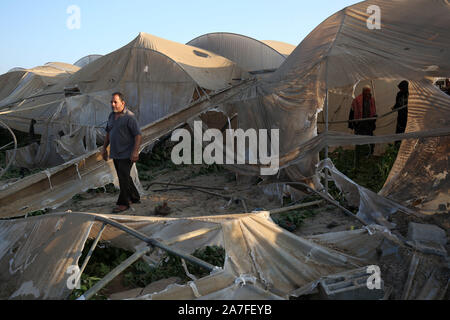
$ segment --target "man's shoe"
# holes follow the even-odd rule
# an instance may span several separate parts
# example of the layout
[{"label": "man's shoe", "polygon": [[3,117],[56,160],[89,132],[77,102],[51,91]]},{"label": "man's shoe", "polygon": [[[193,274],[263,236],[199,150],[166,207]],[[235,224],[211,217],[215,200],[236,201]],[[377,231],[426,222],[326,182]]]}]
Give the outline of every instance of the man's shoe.
[{"label": "man's shoe", "polygon": [[118,206],[117,207],[113,209],[112,213],[120,213],[128,210],[131,207],[127,206],[120,205]]}]

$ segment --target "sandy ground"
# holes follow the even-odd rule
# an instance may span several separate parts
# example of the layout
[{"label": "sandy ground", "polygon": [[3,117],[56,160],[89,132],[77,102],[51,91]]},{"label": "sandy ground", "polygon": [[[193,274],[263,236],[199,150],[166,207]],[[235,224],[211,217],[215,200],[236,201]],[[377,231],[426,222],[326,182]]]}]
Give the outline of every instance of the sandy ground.
[{"label": "sandy ground", "polygon": [[[224,171],[202,174],[200,165],[181,168],[175,171],[169,171],[159,176],[153,181],[140,180],[144,190],[150,187],[141,198],[141,204],[132,204],[131,209],[122,214],[134,216],[157,216],[154,209],[166,202],[171,212],[166,216],[172,218],[192,217],[242,213],[246,212],[243,203],[237,199],[244,199],[246,205],[249,212],[257,209],[272,210],[288,205],[286,197],[283,205],[281,199],[277,196],[265,194],[262,187],[256,184],[255,179],[244,177],[238,177],[232,172]],[[317,213],[314,217],[307,218],[304,222],[294,233],[298,235],[312,235],[324,233],[349,230],[353,227],[362,226],[354,219],[347,216],[342,212],[331,205],[324,203],[323,205],[311,207]],[[72,211],[110,214],[115,206],[118,194],[88,192],[84,192],[54,211]],[[191,186],[198,186],[216,188],[222,190],[205,190],[218,195],[204,193],[193,189],[161,191],[167,189],[181,188],[177,186],[151,184],[155,182],[185,184]],[[230,201],[217,195],[228,197],[234,199]]]}]

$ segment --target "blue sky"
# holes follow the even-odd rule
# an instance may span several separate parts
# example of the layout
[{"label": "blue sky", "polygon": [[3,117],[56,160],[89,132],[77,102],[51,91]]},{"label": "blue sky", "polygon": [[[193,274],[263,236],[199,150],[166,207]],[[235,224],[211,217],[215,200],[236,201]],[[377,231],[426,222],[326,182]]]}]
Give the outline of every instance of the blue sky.
[{"label": "blue sky", "polygon": [[[141,31],[174,41],[185,43],[202,34],[213,32],[230,32],[243,34],[261,40],[275,40],[287,42],[296,45],[319,24],[332,14],[349,5],[355,4],[360,0],[286,0],[282,1],[266,0],[231,0],[225,1],[145,0],[57,0],[0,0],[0,38],[2,42],[0,53],[0,75],[15,67],[29,68],[54,61],[73,63],[83,56],[90,54],[106,54],[119,48],[133,40]],[[72,4],[80,8],[80,29],[69,30],[67,22],[71,15],[66,11]]]}]

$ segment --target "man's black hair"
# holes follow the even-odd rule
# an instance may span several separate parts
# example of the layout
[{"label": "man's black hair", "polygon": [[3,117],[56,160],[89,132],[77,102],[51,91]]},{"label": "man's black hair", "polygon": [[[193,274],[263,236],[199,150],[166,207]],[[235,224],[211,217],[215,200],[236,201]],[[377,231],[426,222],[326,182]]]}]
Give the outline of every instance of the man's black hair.
[{"label": "man's black hair", "polygon": [[113,97],[117,95],[123,103],[125,101],[125,99],[124,95],[120,92],[115,92],[112,94],[112,98]]}]

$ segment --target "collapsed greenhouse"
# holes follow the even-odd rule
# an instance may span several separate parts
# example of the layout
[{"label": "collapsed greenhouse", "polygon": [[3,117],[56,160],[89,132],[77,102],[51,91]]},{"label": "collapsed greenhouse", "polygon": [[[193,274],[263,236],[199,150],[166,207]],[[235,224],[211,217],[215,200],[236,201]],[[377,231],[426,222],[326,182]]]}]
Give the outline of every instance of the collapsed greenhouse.
[{"label": "collapsed greenhouse", "polygon": [[[449,270],[448,250],[450,97],[433,85],[432,79],[450,76],[450,32],[448,26],[450,5],[444,1],[405,0],[368,0],[343,9],[323,22],[267,77],[257,78],[237,62],[214,51],[176,43],[142,33],[127,46],[95,60],[79,70],[76,66],[55,81],[43,81],[38,90],[33,86],[25,95],[10,98],[22,84],[24,74],[7,73],[0,78],[0,82],[9,77],[1,88],[0,119],[3,126],[27,133],[34,119],[34,131],[41,135],[40,143],[8,151],[7,161],[23,167],[47,167],[43,171],[0,186],[0,275],[0,298],[5,299],[66,299],[72,292],[70,267],[81,264],[82,271],[100,240],[135,253],[80,296],[88,300],[139,258],[157,266],[166,252],[181,257],[190,282],[168,284],[156,290],[142,290],[127,299],[285,299],[312,297],[330,298],[339,296],[359,298],[350,294],[357,292],[374,299],[388,299],[393,291],[396,299],[448,299]],[[142,149],[149,148],[176,129],[193,126],[193,122],[213,113],[204,126],[219,128],[233,126],[244,129],[280,129],[279,172],[277,176],[259,177],[261,165],[223,165],[226,169],[240,176],[258,176],[262,198],[270,191],[282,198],[286,192],[296,203],[313,194],[320,199],[312,203],[303,203],[297,206],[329,205],[353,221],[355,229],[299,236],[274,223],[278,209],[263,210],[256,206],[248,207],[242,198],[227,195],[229,201],[241,200],[241,213],[222,214],[219,208],[205,208],[195,216],[164,217],[78,212],[71,210],[30,217],[29,213],[48,208],[57,210],[79,193],[118,182],[112,161],[104,162],[97,144],[104,138],[103,127],[110,111],[109,97],[115,91],[123,91],[139,120],[143,137]],[[330,147],[393,143],[402,140],[398,155],[383,188],[377,193],[359,185],[341,173],[327,156]],[[346,129],[348,109],[342,110],[343,101],[358,94],[364,84],[371,84],[379,104],[380,127],[374,136],[354,136]],[[390,85],[406,79],[411,83],[406,133],[396,134],[389,110],[392,91]],[[403,283],[395,284],[392,275],[385,277],[383,291],[364,291],[368,266],[387,265],[391,258],[400,266]],[[211,246],[222,247],[225,253],[223,266],[213,265],[192,255],[195,250]],[[382,28],[375,31],[366,27],[369,5],[378,5],[383,11]],[[335,184],[348,205],[358,209],[354,215],[329,193],[328,183]],[[185,260],[209,273],[199,279],[188,272]],[[399,232],[396,216],[405,217],[409,234]],[[146,194],[135,166],[132,175],[142,194]],[[94,239],[90,252],[81,262],[83,249],[89,239]],[[325,159],[318,158],[321,150],[326,150]],[[424,222],[441,221],[440,227]]]}]

